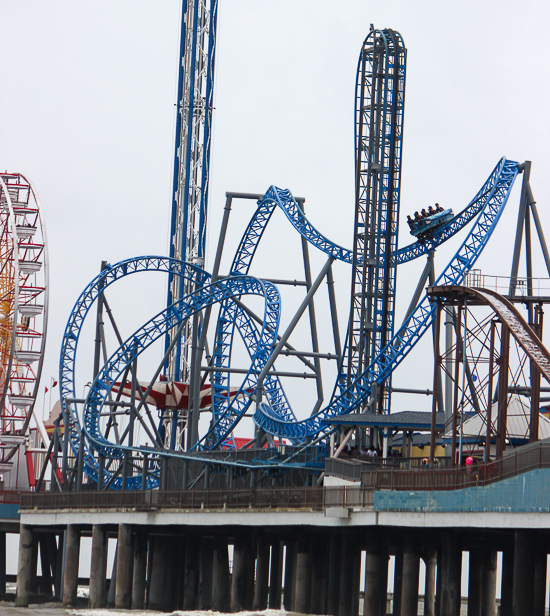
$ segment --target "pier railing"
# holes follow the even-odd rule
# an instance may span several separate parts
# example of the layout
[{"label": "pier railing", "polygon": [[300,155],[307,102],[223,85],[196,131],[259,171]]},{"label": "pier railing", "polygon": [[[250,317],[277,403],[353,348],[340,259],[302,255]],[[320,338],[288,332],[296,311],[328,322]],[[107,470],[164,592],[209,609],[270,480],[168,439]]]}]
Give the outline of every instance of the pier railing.
[{"label": "pier railing", "polygon": [[19,504],[21,501],[21,492],[14,490],[0,490],[0,504]]},{"label": "pier railing", "polygon": [[512,452],[507,454],[500,460],[479,464],[474,464],[468,467],[463,466],[450,468],[415,468],[407,470],[395,469],[387,469],[367,471],[361,471],[361,484],[365,489],[372,490],[388,489],[393,490],[451,490],[477,486],[483,486],[527,472],[541,468],[550,468],[550,441],[546,440],[521,447]]},{"label": "pier railing", "polygon": [[[411,457],[402,458],[400,457],[392,457],[384,458],[380,457],[366,458],[361,457],[357,458],[350,457],[334,458],[333,457],[325,459],[325,471],[327,475],[335,476],[352,481],[361,481],[363,471],[369,471],[376,472],[382,469],[416,469],[427,466],[427,458]],[[451,466],[451,457],[436,457],[436,465],[440,468]]]},{"label": "pier railing", "polygon": [[192,510],[197,509],[223,510],[248,509],[304,509],[321,511],[328,507],[365,507],[373,505],[373,492],[352,486],[339,486],[337,487],[315,487],[227,490],[192,490],[170,491],[151,490],[147,491],[121,491],[117,490],[77,492],[47,492],[22,494],[21,503],[21,510],[96,509],[133,509],[146,511],[168,509]]},{"label": "pier railing", "polygon": [[167,491],[162,490],[132,491],[108,490],[104,491],[19,493],[11,492],[0,492],[0,502],[20,502],[22,510],[86,509],[90,510],[127,509],[150,511],[167,509],[188,510],[204,509],[213,510],[274,509],[322,511],[327,508],[336,508],[370,507],[374,505],[374,491],[379,490],[450,490],[486,485],[541,468],[550,468],[550,439],[521,447],[499,460],[483,464],[474,464],[469,467],[392,469],[385,468],[360,472],[361,485],[318,487],[266,488],[221,490],[189,490]]}]

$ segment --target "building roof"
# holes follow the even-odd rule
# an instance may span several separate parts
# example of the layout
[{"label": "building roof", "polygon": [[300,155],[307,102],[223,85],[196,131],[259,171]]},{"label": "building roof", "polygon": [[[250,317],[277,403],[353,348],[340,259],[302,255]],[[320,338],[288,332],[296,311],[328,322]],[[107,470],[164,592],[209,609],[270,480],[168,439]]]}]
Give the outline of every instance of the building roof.
[{"label": "building roof", "polygon": [[[432,412],[407,411],[403,411],[385,415],[375,414],[377,413],[359,414],[354,413],[323,419],[322,423],[333,426],[364,427],[372,427],[383,429],[425,431],[431,431],[431,426]],[[444,413],[437,412],[436,415],[436,429],[444,429],[445,417]]]},{"label": "building roof", "polygon": [[[516,394],[512,394],[509,398],[507,413],[507,435],[508,439],[523,441],[529,438],[530,405],[528,400]],[[487,413],[483,411],[470,417],[464,421],[462,428],[463,439],[471,440],[484,440],[486,436]],[[539,439],[546,439],[550,438],[550,421],[545,415],[539,414]],[[492,406],[491,416],[492,430],[494,435],[496,432],[498,413],[498,402],[494,402]],[[449,429],[444,436],[445,439],[452,439],[452,434]]]}]

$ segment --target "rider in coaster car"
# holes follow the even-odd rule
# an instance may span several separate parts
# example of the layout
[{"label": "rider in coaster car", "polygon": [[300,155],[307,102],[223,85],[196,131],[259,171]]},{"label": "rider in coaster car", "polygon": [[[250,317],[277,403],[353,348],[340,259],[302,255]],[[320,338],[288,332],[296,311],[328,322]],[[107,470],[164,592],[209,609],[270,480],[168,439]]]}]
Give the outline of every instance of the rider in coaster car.
[{"label": "rider in coaster car", "polygon": [[428,215],[425,208],[423,208],[421,212],[422,218],[426,218]]},{"label": "rider in coaster car", "polygon": [[432,216],[437,213],[435,209],[431,206],[429,206],[428,211],[428,216]]},{"label": "rider in coaster car", "polygon": [[437,203],[435,204],[436,208],[436,212],[439,213],[444,211],[444,209],[438,204],[440,203]]},{"label": "rider in coaster car", "polygon": [[413,219],[412,219],[410,215],[407,215],[407,221],[409,226],[411,230],[415,230],[414,229],[415,224]]},{"label": "rider in coaster car", "polygon": [[414,221],[417,222],[419,222],[423,219],[417,210],[415,213]]}]

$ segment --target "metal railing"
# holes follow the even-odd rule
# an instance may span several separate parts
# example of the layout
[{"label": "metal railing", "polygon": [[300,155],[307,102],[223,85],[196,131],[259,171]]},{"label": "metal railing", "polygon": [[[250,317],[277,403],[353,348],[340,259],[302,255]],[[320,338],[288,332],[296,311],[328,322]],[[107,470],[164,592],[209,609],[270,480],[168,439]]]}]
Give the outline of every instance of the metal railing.
[{"label": "metal railing", "polygon": [[[364,457],[355,458],[351,457],[345,457],[341,458],[327,458],[325,461],[325,474],[329,476],[334,476],[353,481],[361,481],[363,472],[367,471],[376,472],[381,469],[415,469],[427,466],[428,458],[410,457],[412,458],[390,457],[387,458],[377,457],[370,458]],[[451,457],[437,457],[435,462],[439,468],[450,467],[451,463]]]},{"label": "metal railing", "polygon": [[550,468],[550,441],[543,441],[524,446],[504,456],[501,460],[478,464],[474,464],[469,467],[439,468],[416,468],[407,470],[395,469],[388,469],[368,471],[362,471],[361,480],[362,487],[368,490],[378,490],[382,489],[397,490],[450,490],[476,486],[483,486],[527,472],[541,468]]},{"label": "metal railing", "polygon": [[[503,295],[508,295],[510,288],[511,277],[490,275],[482,274],[481,270],[473,269],[464,278],[463,286],[470,287],[479,287],[495,291]],[[550,278],[531,278],[532,294],[535,296],[550,296]],[[529,281],[527,277],[515,277],[515,294],[522,296],[528,295]]]},{"label": "metal railing", "polygon": [[0,490],[0,504],[19,504],[21,501],[21,492],[13,490]]},{"label": "metal railing", "polygon": [[21,510],[96,509],[129,509],[142,510],[183,509],[187,510],[204,509],[216,510],[235,509],[304,509],[321,511],[327,507],[364,507],[373,505],[373,495],[371,491],[353,487],[339,486],[337,487],[316,487],[228,490],[141,491],[67,492],[49,492],[23,494],[21,500]]},{"label": "metal railing", "polygon": [[223,490],[131,491],[109,490],[105,491],[20,493],[5,491],[0,493],[0,502],[20,502],[21,510],[96,509],[130,509],[148,511],[178,509],[189,510],[296,509],[318,511],[333,507],[353,508],[373,507],[375,490],[452,490],[475,486],[483,486],[541,468],[550,468],[550,440],[525,445],[499,460],[483,464],[474,464],[470,467],[391,469],[363,470],[366,465],[356,462],[332,459],[334,463],[360,468],[361,486],[269,488]]}]

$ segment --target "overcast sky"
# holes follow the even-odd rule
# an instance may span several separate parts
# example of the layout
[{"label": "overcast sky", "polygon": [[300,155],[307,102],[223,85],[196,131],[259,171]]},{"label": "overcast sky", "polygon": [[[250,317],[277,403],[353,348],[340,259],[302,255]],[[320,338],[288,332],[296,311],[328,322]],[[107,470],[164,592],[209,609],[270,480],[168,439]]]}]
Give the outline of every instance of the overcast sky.
[{"label": "overcast sky", "polygon": [[[351,248],[354,191],[353,174],[354,84],[358,53],[371,24],[400,31],[408,49],[401,212],[403,217],[436,201],[459,212],[475,194],[501,157],[533,161],[531,181],[544,227],[550,230],[549,189],[548,56],[549,2],[402,0],[343,0],[220,0],[208,240],[210,269],[226,190],[264,193],[272,183],[306,198],[306,211],[321,233]],[[0,0],[0,168],[26,174],[35,184],[45,213],[50,253],[50,319],[44,382],[57,375],[62,332],[75,300],[106,259],[111,263],[142,254],[167,254],[171,189],[181,0],[54,1]],[[255,273],[271,276],[285,266],[288,277],[296,278],[290,244],[298,240],[281,216],[275,220]],[[508,275],[519,192],[519,181],[495,238],[480,261],[484,273]],[[165,289],[163,280],[129,293],[117,316],[123,321],[142,310],[150,315],[164,305]],[[424,263],[409,265],[399,279],[399,310],[402,315]],[[407,367],[394,383],[431,386],[429,344],[423,369]],[[235,246],[254,207],[250,203],[235,206],[228,246]],[[341,301],[346,305],[350,272],[337,269]],[[438,250],[436,261],[440,272],[460,242]],[[402,225],[401,244],[410,242],[406,225]],[[546,275],[539,258],[535,266],[536,275]],[[325,260],[313,255],[316,267]]]}]

